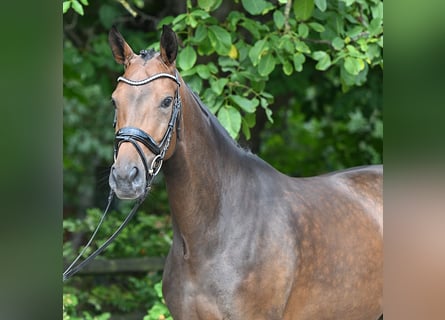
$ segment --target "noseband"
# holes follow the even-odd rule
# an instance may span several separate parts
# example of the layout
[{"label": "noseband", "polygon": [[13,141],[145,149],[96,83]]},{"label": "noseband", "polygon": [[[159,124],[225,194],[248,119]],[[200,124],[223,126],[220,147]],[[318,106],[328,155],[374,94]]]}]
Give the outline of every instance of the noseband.
[{"label": "noseband", "polygon": [[[117,79],[118,82],[123,82],[132,86],[137,86],[144,85],[161,78],[168,78],[174,80],[178,85],[175,96],[171,117],[163,137],[158,144],[148,133],[138,128],[132,127],[123,127],[116,132],[115,139],[114,157],[117,158],[119,148],[123,142],[129,142],[134,146],[142,160],[146,174],[146,193],[147,193],[154,178],[160,171],[167,150],[168,150],[175,125],[177,126],[177,131],[179,131],[179,116],[181,109],[181,101],[179,93],[179,89],[180,83],[177,70],[175,76],[165,73],[156,74],[146,79],[137,81],[128,79],[122,76]],[[155,156],[150,165],[149,165],[142,149],[137,142],[141,143],[151,151]]]}]

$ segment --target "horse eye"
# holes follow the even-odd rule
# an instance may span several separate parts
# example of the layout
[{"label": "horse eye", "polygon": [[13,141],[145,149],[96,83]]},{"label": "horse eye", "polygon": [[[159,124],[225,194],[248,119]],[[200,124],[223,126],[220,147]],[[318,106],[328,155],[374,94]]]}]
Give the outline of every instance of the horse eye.
[{"label": "horse eye", "polygon": [[162,101],[161,106],[163,108],[168,108],[171,104],[173,100],[173,98],[172,97],[168,97],[166,98]]}]

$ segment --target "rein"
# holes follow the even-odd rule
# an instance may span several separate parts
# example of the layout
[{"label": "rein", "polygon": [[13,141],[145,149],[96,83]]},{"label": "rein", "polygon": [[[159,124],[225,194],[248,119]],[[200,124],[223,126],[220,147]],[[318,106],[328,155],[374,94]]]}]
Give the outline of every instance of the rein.
[{"label": "rein", "polygon": [[[117,80],[133,86],[138,86],[147,84],[160,78],[169,78],[175,81],[178,85],[175,95],[175,99],[171,116],[165,133],[159,144],[148,134],[139,128],[131,127],[125,127],[118,130],[115,136],[114,159],[118,158],[117,157],[120,145],[125,142],[129,142],[134,146],[142,160],[146,173],[146,185],[144,195],[137,199],[132,209],[125,219],[112,235],[97,249],[89,256],[76,265],[77,262],[91,244],[105,218],[113,200],[114,193],[111,189],[108,199],[108,203],[101,217],[99,222],[90,239],[75,259],[63,273],[63,281],[65,281],[94,259],[98,255],[113,241],[128,223],[144,200],[149,190],[154,179],[161,169],[165,155],[169,147],[175,124],[179,132],[179,115],[181,111],[181,101],[179,93],[180,82],[177,70],[175,76],[165,73],[156,74],[146,79],[137,81],[120,76]],[[137,142],[141,143],[149,149],[155,156],[150,165],[149,165],[142,149]]]}]

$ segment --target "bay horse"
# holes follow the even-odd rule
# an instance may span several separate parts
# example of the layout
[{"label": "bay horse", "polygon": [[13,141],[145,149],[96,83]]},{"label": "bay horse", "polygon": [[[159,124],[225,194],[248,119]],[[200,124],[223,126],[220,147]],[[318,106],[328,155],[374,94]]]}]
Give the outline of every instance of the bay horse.
[{"label": "bay horse", "polygon": [[110,171],[109,185],[118,197],[124,199],[140,199],[146,196],[155,175],[161,170],[164,174],[172,217],[173,241],[166,260],[163,276],[163,292],[167,307],[175,320],[214,319],[272,320],[277,319],[319,320],[324,319],[346,320],[377,319],[383,314],[382,290],[383,286],[383,202],[382,197],[383,167],[378,165],[354,168],[314,177],[292,178],[281,173],[255,155],[239,147],[203,104],[199,98],[184,82],[175,67],[178,45],[176,34],[170,27],[163,26],[159,52],[143,50],[137,55],[114,26],[109,33],[109,41],[115,61],[124,66],[124,74],[120,77],[112,98],[116,111],[115,128],[116,136],[115,159]]}]

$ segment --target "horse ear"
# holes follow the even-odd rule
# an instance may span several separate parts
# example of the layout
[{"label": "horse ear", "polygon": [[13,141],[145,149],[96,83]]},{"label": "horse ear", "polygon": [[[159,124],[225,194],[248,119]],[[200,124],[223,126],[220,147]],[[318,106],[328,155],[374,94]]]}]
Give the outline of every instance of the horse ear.
[{"label": "horse ear", "polygon": [[163,25],[163,29],[161,37],[160,46],[160,53],[161,57],[165,64],[170,65],[174,63],[176,59],[178,48],[178,43],[176,35],[174,31],[167,25]]},{"label": "horse ear", "polygon": [[115,26],[112,26],[111,30],[110,30],[108,39],[115,61],[120,64],[127,66],[129,61],[134,54],[134,53],[130,46],[129,46]]}]

